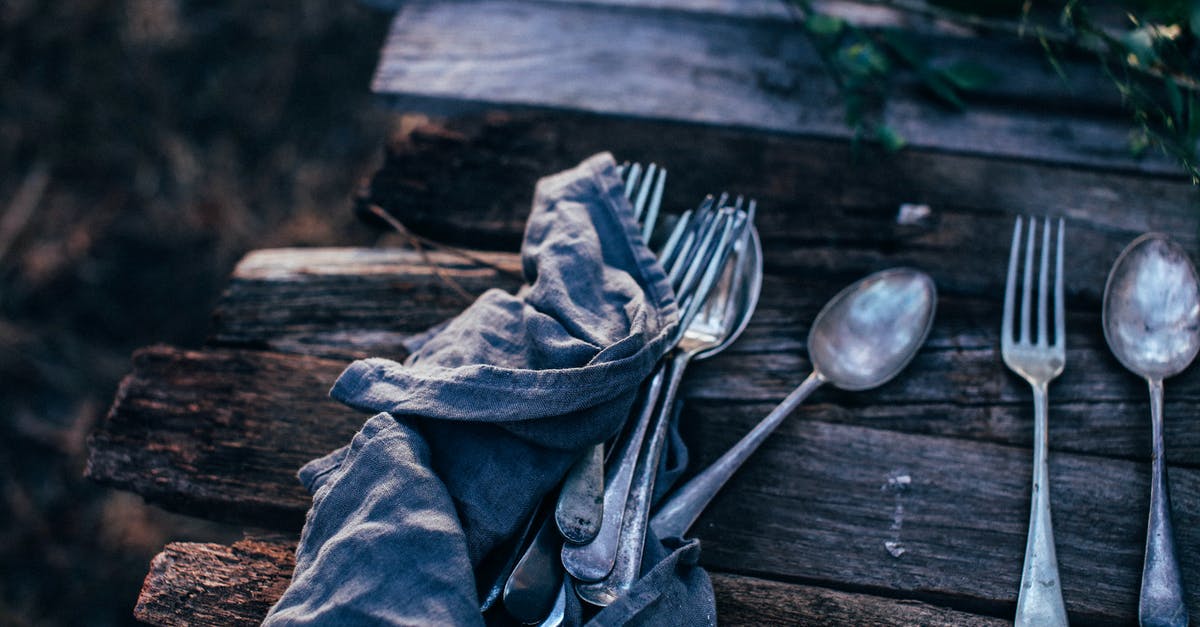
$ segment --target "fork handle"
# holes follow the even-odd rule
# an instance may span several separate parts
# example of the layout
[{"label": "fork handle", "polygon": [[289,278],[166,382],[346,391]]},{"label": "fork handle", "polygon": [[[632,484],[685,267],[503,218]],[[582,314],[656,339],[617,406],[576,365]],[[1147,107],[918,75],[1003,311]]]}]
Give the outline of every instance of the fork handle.
[{"label": "fork handle", "polygon": [[1139,621],[1142,626],[1185,627],[1188,623],[1188,612],[1184,602],[1181,572],[1174,548],[1163,434],[1163,389],[1161,380],[1149,379],[1152,416],[1152,470],[1151,499],[1145,556],[1139,603]]},{"label": "fork handle", "polygon": [[1048,449],[1048,401],[1047,384],[1033,384],[1035,414],[1034,429],[1034,462],[1030,520],[1020,589],[1018,598],[1015,625],[1037,627],[1064,626],[1068,624],[1057,564],[1053,534],[1049,495]]}]

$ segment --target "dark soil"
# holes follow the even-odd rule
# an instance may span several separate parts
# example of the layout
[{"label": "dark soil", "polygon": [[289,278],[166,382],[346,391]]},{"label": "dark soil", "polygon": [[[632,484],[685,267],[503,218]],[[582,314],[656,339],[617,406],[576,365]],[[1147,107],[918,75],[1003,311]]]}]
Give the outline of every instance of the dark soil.
[{"label": "dark soil", "polygon": [[0,3],[0,624],[132,624],[131,610],[151,556],[169,540],[230,540],[241,532],[162,512],[129,495],[98,487],[82,479],[87,435],[105,412],[134,347],[159,342],[195,347],[207,334],[209,312],[236,260],[248,249],[281,245],[369,244],[375,235],[354,221],[349,200],[357,182],[375,168],[390,118],[368,91],[369,78],[390,17],[349,0],[268,0],[257,2],[162,0],[6,0]]}]

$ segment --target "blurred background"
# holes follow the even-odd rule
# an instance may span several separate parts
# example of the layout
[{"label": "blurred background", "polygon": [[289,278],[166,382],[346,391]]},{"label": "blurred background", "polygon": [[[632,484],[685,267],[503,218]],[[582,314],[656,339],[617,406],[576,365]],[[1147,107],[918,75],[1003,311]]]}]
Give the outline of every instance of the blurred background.
[{"label": "blurred background", "polygon": [[143,504],[139,497],[98,487],[82,478],[88,434],[107,408],[135,347],[158,342],[197,347],[208,330],[208,314],[237,259],[250,248],[292,245],[368,245],[376,236],[355,222],[349,202],[357,183],[379,164],[390,118],[367,90],[389,16],[350,1],[319,0],[183,2],[179,0],[5,0],[0,3],[0,625],[117,625],[134,623],[131,611],[149,561],[167,540],[233,540],[241,531],[169,514]]}]

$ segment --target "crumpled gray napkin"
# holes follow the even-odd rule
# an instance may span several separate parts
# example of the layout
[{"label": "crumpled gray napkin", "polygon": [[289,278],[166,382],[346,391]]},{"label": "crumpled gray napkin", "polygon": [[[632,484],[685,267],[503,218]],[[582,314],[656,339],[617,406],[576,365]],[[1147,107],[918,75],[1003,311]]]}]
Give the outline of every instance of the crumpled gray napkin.
[{"label": "crumpled gray napkin", "polygon": [[[347,446],[308,464],[298,474],[314,498],[300,541],[293,581],[263,623],[267,625],[366,624],[482,624],[474,572],[493,551],[506,551],[542,498],[556,487],[574,459],[589,446],[613,436],[629,413],[639,386],[658,361],[677,322],[675,299],[661,268],[642,240],[611,155],[604,153],[538,183],[521,253],[526,284],[515,296],[493,289],[448,323],[419,338],[405,364],[372,358],[352,363],[334,385],[330,395],[357,409],[376,413]],[[711,581],[699,566],[697,542],[648,540],[643,576],[630,593],[592,618],[592,625],[692,625],[716,623]],[[658,492],[683,468],[683,448],[675,433]],[[580,623],[584,611],[573,598],[568,607],[568,624]],[[489,613],[488,623],[503,622],[501,614]]]}]

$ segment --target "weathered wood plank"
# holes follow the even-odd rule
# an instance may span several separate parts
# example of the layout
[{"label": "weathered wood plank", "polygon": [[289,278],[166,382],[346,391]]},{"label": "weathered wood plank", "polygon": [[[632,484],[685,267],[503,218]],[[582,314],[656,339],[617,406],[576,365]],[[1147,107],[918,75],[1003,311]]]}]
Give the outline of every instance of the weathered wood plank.
[{"label": "weathered wood plank", "polygon": [[[752,460],[700,522],[695,532],[706,542],[706,564],[717,570],[859,590],[886,591],[1000,614],[1011,609],[1019,579],[1029,495],[1029,449],[813,421],[803,409]],[[325,401],[318,379],[334,374],[331,360],[230,350],[191,353],[160,348],[142,352],[116,406],[94,440],[88,473],[96,479],[143,494],[174,509],[265,527],[297,530],[310,501],[291,476],[300,463],[345,443],[363,418]],[[1051,456],[1051,477],[1060,560],[1070,610],[1091,623],[1119,623],[1133,619],[1148,499],[1147,464],[1057,452]],[[1171,475],[1175,521],[1187,580],[1200,582],[1200,470],[1173,466]],[[693,467],[701,467],[744,433],[758,415],[710,410],[686,427],[694,450]],[[893,494],[881,489],[891,474],[912,477],[907,490]],[[884,548],[885,541],[903,542],[909,553],[893,559]]]},{"label": "weathered wood plank", "polygon": [[[469,304],[457,290],[477,295],[493,287],[512,290],[520,284],[517,278],[454,254],[434,251],[423,254],[414,251],[393,249],[282,249],[254,251],[239,263],[214,315],[215,330],[210,340],[214,344],[248,346],[346,359],[381,355],[401,360],[406,353],[402,340],[451,316]],[[519,276],[519,261],[516,255],[472,252],[475,257]]]},{"label": "weathered wood plank", "polygon": [[863,594],[841,592],[819,587],[784,583],[752,577],[714,573],[713,578],[720,623],[730,625],[790,625],[875,627],[920,625],[930,627],[979,627],[1008,625],[1007,620],[947,609],[915,601],[890,599]]},{"label": "weathered wood plank", "polygon": [[[913,150],[891,155],[855,149],[845,143],[587,116],[526,113],[429,122],[393,140],[386,160],[362,201],[386,208],[410,228],[444,241],[486,248],[517,250],[537,177],[571,166],[592,153],[609,149],[619,158],[666,164],[671,171],[663,206],[672,213],[694,205],[705,192],[724,189],[757,197],[768,271],[778,274],[851,277],[890,265],[909,264],[931,272],[943,292],[970,293],[997,299],[1002,292],[1012,222],[1016,215],[1048,215],[1067,218],[1068,292],[1083,305],[1096,310],[1110,263],[1127,243],[1145,231],[1168,231],[1195,254],[1200,232],[1200,198],[1189,182],[1173,178],[1097,172],[1074,168]],[[918,219],[900,219],[900,204],[927,205],[929,212]]]},{"label": "weathered wood plank", "polygon": [[[1014,610],[1027,528],[1030,456],[1028,450],[829,424],[801,419],[788,421],[722,492],[692,530],[705,544],[704,562],[715,569],[871,591],[929,600],[937,599],[997,615],[1007,615]],[[1129,624],[1135,621],[1148,500],[1148,469],[1146,465],[1067,454],[1051,454],[1050,475],[1056,542],[1066,604],[1075,624]],[[1172,469],[1171,482],[1178,545],[1187,582],[1200,579],[1200,473],[1194,470]],[[694,425],[695,463],[701,468],[744,432],[745,426],[720,422]],[[1200,603],[1200,586],[1188,585],[1188,604]]]},{"label": "weathered wood plank", "polygon": [[283,355],[254,351],[188,351],[159,346],[140,350],[134,355],[133,372],[123,380],[104,424],[91,435],[86,475],[100,482],[134,492],[166,507],[216,520],[248,522],[268,527],[298,529],[310,499],[294,475],[302,464],[348,442],[363,422],[362,416],[325,396],[345,363],[299,355]]},{"label": "weathered wood plank", "polygon": [[[488,105],[549,108],[845,139],[853,134],[845,124],[841,94],[800,28],[785,16],[773,16],[752,6],[746,15],[711,15],[736,3],[719,3],[696,10],[665,10],[661,3],[540,2],[527,0],[460,1],[454,2],[410,2],[397,13],[378,65],[372,89],[395,97],[404,108],[448,111]],[[1128,116],[1113,115],[1114,91],[1098,68],[1070,61],[1069,81],[1057,77],[1034,42],[1006,44],[974,39],[934,38],[924,43],[933,51],[949,50],[934,65],[968,57],[1006,77],[962,112],[948,111],[920,95],[916,80],[896,90],[884,115],[887,124],[902,133],[915,148],[1143,171],[1174,172],[1177,167],[1159,156],[1133,157],[1128,147]],[[1098,102],[1107,108],[1096,116]]]},{"label": "weathered wood plank", "polygon": [[[417,253],[398,250],[291,249],[257,252],[240,265],[218,309],[215,339],[224,344],[307,354],[353,357],[366,355],[394,356],[403,337],[457,313],[463,304],[439,281]],[[954,436],[1027,446],[1032,434],[1032,409],[1027,385],[1004,368],[999,356],[998,303],[993,300],[944,295],[927,348],[902,377],[878,390],[852,394],[823,389],[806,410],[815,419],[903,431]],[[790,277],[768,274],[759,308],[745,335],[718,359],[699,363],[690,369],[683,393],[697,412],[730,411],[744,416],[763,415],[798,383],[809,367],[804,343],[812,320],[826,300],[850,280]],[[1055,450],[1149,459],[1148,397],[1143,383],[1117,363],[1104,342],[1097,314],[1086,311],[1068,316],[1068,368],[1052,387],[1051,445]],[[1172,463],[1200,466],[1200,417],[1190,410],[1200,398],[1200,369],[1193,369],[1167,383],[1167,435]],[[447,264],[445,271],[474,291],[482,291],[496,273],[485,268],[472,269],[451,256],[433,259]],[[516,263],[515,255],[493,254],[488,259],[507,268]]]},{"label": "weathered wood plank", "polygon": [[[153,561],[134,614],[139,620],[156,625],[202,625],[225,626],[259,624],[269,608],[288,583],[293,565],[294,541],[263,541],[247,539],[230,546],[216,544],[172,543]],[[968,627],[1005,624],[1001,620],[915,602],[835,591],[817,587],[783,583],[742,576],[713,573],[713,584],[717,596],[719,621],[731,625],[851,625],[855,626],[916,625]]]},{"label": "weathered wood plank", "polygon": [[212,627],[260,624],[270,608],[283,593],[290,581],[294,564],[295,541],[247,539],[228,545],[206,543],[171,543],[153,559],[133,613],[138,620],[155,625],[170,626],[208,625]]}]

